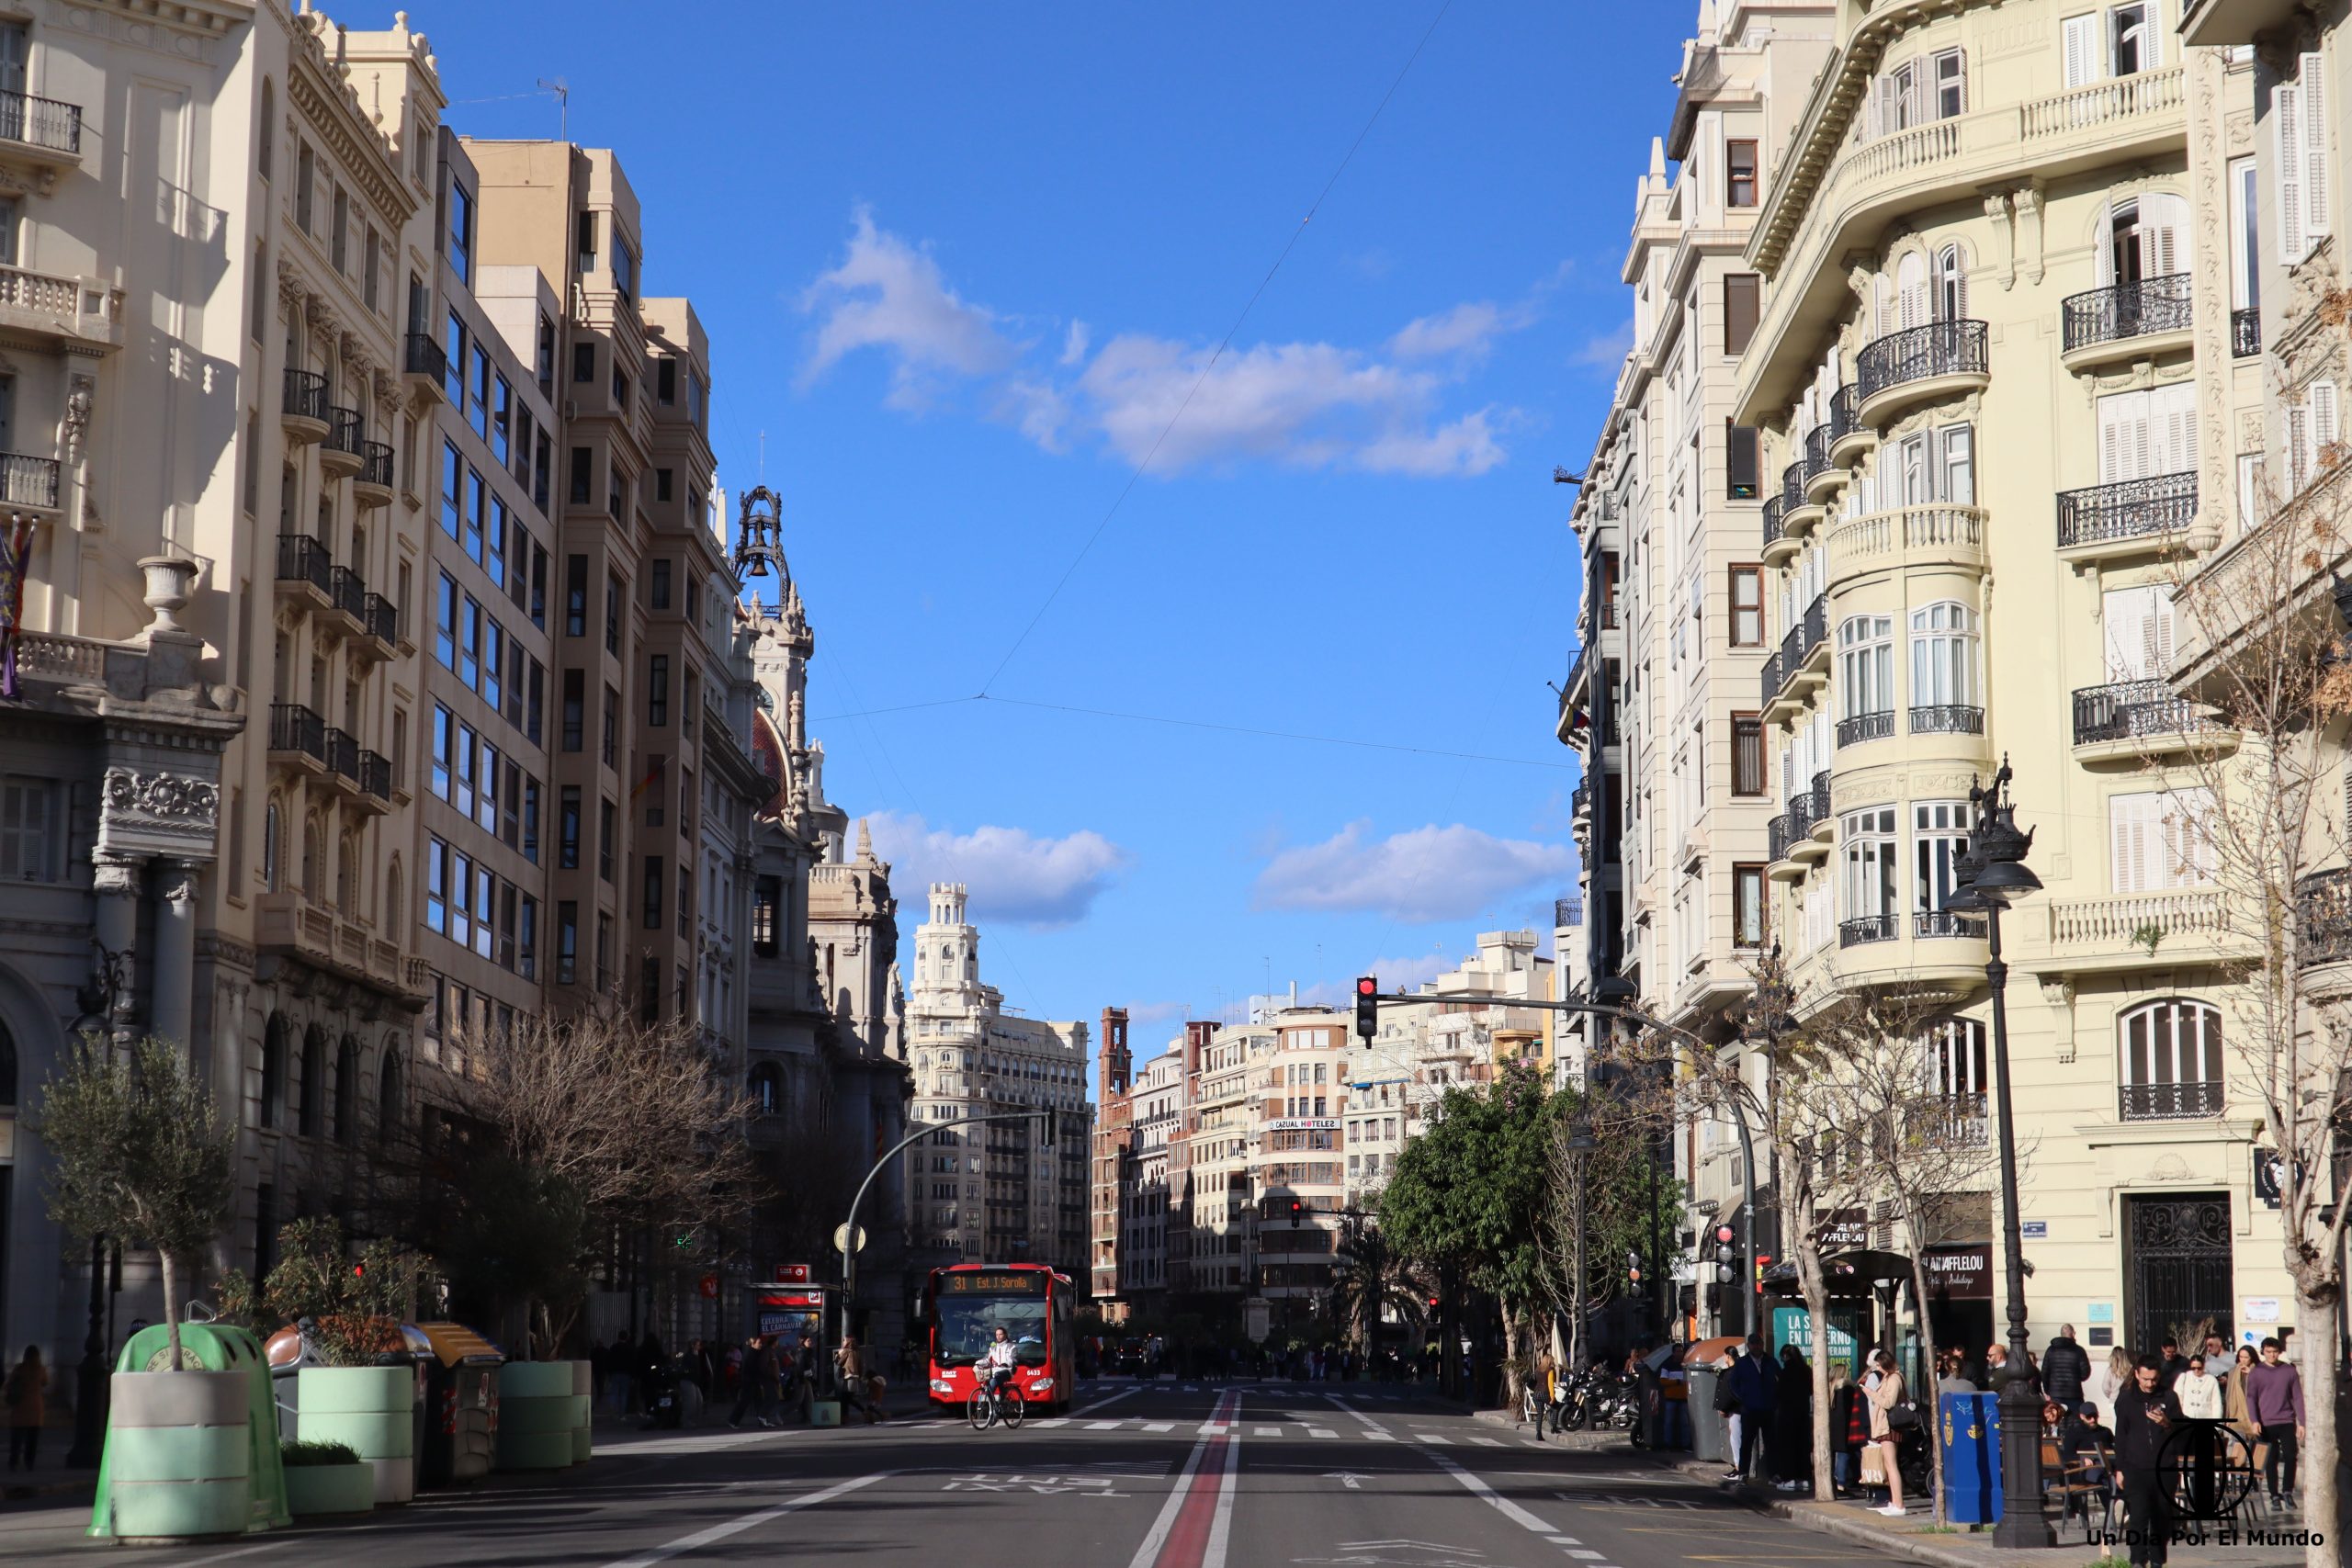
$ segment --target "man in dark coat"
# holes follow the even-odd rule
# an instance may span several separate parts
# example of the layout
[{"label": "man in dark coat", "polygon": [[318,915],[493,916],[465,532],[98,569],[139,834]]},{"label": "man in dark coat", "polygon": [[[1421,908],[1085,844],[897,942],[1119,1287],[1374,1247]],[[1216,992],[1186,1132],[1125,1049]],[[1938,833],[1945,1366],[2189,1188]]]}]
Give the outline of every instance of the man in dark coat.
[{"label": "man in dark coat", "polygon": [[2155,1357],[2143,1355],[2135,1366],[2132,1383],[2118,1393],[2115,1455],[2126,1515],[2125,1531],[2132,1564],[2161,1565],[2167,1562],[2168,1537],[2173,1526],[2160,1464],[2166,1440],[2184,1427],[2177,1399],[2161,1384],[2162,1365]]},{"label": "man in dark coat", "polygon": [[1762,1461],[1764,1480],[1770,1481],[1773,1446],[1770,1435],[1776,1402],[1777,1367],[1765,1353],[1761,1336],[1749,1334],[1743,1353],[1730,1372],[1734,1394],[1742,1416],[1740,1452],[1736,1461],[1739,1472],[1752,1479],[1758,1476],[1755,1460]]},{"label": "man in dark coat", "polygon": [[2070,1415],[2083,1404],[2085,1384],[2092,1370],[2087,1353],[2075,1338],[2074,1325],[2066,1323],[2045,1348],[2042,1359],[2042,1386],[2046,1397],[2057,1403]]}]

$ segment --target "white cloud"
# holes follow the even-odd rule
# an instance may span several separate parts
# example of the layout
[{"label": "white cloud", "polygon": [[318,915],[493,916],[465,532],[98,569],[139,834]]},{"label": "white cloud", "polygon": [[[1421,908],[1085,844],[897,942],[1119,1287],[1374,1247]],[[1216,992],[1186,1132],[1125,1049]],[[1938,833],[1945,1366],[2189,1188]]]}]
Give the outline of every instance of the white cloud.
[{"label": "white cloud", "polygon": [[802,292],[800,309],[821,318],[800,381],[805,387],[849,354],[866,348],[881,349],[892,361],[894,406],[911,407],[925,401],[933,378],[947,373],[968,378],[990,375],[1009,367],[1020,355],[1021,346],[1002,334],[996,313],[965,300],[948,286],[932,255],[876,226],[869,210],[860,207],[854,215],[854,230],[841,265],[820,276]]},{"label": "white cloud", "polygon": [[1501,839],[1464,825],[1427,826],[1373,840],[1368,821],[1356,821],[1321,843],[1286,849],[1274,855],[1257,878],[1254,898],[1259,908],[1369,912],[1415,923],[1473,918],[1511,896],[1540,886],[1565,886],[1574,878],[1577,856],[1569,845]]},{"label": "white cloud", "polygon": [[[1366,961],[1356,973],[1376,976],[1384,992],[1409,991],[1454,968],[1461,960],[1441,950],[1408,957],[1377,957]],[[1300,988],[1301,1004],[1335,1009],[1353,1006],[1353,976],[1344,980],[1324,980]]]},{"label": "white cloud", "polygon": [[931,827],[921,816],[883,811],[869,818],[878,854],[893,863],[893,885],[901,901],[916,907],[930,882],[963,882],[970,888],[970,909],[976,920],[999,919],[1039,928],[1067,925],[1082,918],[1130,858],[1125,851],[1089,829],[1057,838],[1041,837],[1017,828],[983,826],[967,834]]},{"label": "white cloud", "polygon": [[1630,319],[1615,331],[1590,338],[1573,355],[1571,363],[1578,367],[1601,370],[1614,375],[1634,346],[1634,326]]},{"label": "white cloud", "polygon": [[1253,460],[1426,478],[1478,476],[1506,460],[1502,436],[1520,423],[1517,411],[1491,406],[1446,419],[1444,398],[1500,335],[1534,321],[1534,305],[1469,301],[1416,319],[1372,350],[1322,342],[1256,344],[1216,355],[1213,345],[1137,333],[1116,333],[1098,348],[1085,321],[1068,321],[1057,350],[1017,336],[1018,322],[957,294],[929,251],[879,227],[862,207],[842,261],[803,290],[798,304],[819,321],[799,380],[804,389],[845,357],[873,348],[890,365],[889,406],[910,412],[926,410],[960,387],[977,391],[976,411],[1057,454],[1089,434],[1119,457],[1166,477],[1193,467]]}]

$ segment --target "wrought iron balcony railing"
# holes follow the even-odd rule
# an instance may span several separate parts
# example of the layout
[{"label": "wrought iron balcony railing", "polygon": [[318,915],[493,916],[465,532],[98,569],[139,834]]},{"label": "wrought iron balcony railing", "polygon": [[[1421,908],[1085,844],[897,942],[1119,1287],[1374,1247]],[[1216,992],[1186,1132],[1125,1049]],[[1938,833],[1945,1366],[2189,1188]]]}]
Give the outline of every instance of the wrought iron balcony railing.
[{"label": "wrought iron balcony railing", "polygon": [[1940,321],[1892,333],[1867,345],[1857,357],[1859,397],[1865,401],[1883,392],[1916,381],[1949,375],[1986,373],[1988,366],[1988,327],[1982,320]]},{"label": "wrought iron balcony railing", "polygon": [[337,727],[327,727],[324,731],[325,760],[332,772],[356,784],[359,780],[359,748],[356,738]]},{"label": "wrought iron balcony railing", "polygon": [[1913,918],[1915,937],[1924,939],[1984,938],[1988,933],[1984,918],[1955,911],[1939,909],[1916,911]]},{"label": "wrought iron balcony railing", "polygon": [[2301,879],[2296,888],[2298,961],[2302,965],[2335,963],[2352,957],[2352,867],[2319,873]]},{"label": "wrought iron balcony railing", "polygon": [[335,608],[364,623],[367,612],[366,604],[368,593],[364,581],[359,573],[347,567],[336,566],[331,570],[329,596]]},{"label": "wrought iron balcony railing", "polygon": [[1833,439],[1830,426],[1826,423],[1815,427],[1806,437],[1804,451],[1804,479],[1808,483],[1815,478],[1833,468],[1828,452]]},{"label": "wrought iron balcony railing", "polygon": [[362,413],[357,409],[331,405],[328,412],[329,432],[323,443],[324,449],[362,457],[365,441]]},{"label": "wrought iron balcony railing", "polygon": [[2081,745],[2148,737],[2199,733],[2222,728],[2219,720],[2203,713],[2160,680],[2143,679],[2075,690],[2073,696],[2073,729],[2075,744]]},{"label": "wrought iron balcony railing", "polygon": [[1849,384],[1839,388],[1830,401],[1827,427],[1832,445],[1861,428],[1859,417],[1860,392],[1857,386]]},{"label": "wrought iron balcony railing", "polygon": [[1888,709],[1855,715],[1839,720],[1836,728],[1835,740],[1838,748],[1892,737],[1894,732],[1894,711]]},{"label": "wrought iron balcony railing", "polygon": [[394,448],[388,443],[368,441],[361,443],[362,467],[356,478],[360,483],[389,490],[393,482]]},{"label": "wrought iron balcony railing", "polygon": [[1807,504],[1804,491],[1804,461],[1801,458],[1786,466],[1783,471],[1781,492],[1784,513]]},{"label": "wrought iron balcony railing", "polygon": [[1782,521],[1786,505],[1782,497],[1775,496],[1766,502],[1761,511],[1763,545],[1769,549],[1783,537]]},{"label": "wrought iron balcony railing", "polygon": [[1761,702],[1769,705],[1779,694],[1784,682],[1782,676],[1782,653],[1776,651],[1764,660],[1760,680]]},{"label": "wrought iron balcony railing", "polygon": [[76,105],[9,91],[0,93],[0,139],[70,154],[78,154],[81,149],[82,109]]},{"label": "wrought iron balcony railing", "polygon": [[326,739],[327,728],[321,716],[305,705],[283,703],[271,705],[270,750],[290,751],[307,755],[322,763],[328,761]]},{"label": "wrought iron balcony railing", "polygon": [[1797,838],[1803,836],[1803,830],[1796,828],[1790,814],[1783,814],[1770,818],[1768,824],[1768,859],[1773,863],[1789,859],[1789,850]]},{"label": "wrought iron balcony railing", "polygon": [[334,568],[330,554],[322,542],[307,535],[279,535],[277,581],[307,582],[331,597]]},{"label": "wrought iron balcony railing", "polygon": [[2191,325],[2191,281],[2189,274],[2183,273],[2119,284],[2070,296],[2062,302],[2062,332],[2064,351],[2158,333],[2188,330]]},{"label": "wrought iron balcony railing", "polygon": [[357,780],[364,793],[376,799],[389,801],[391,788],[391,770],[389,759],[371,750],[362,750],[358,754]]},{"label": "wrought iron balcony railing", "polygon": [[1807,813],[1808,826],[1816,826],[1831,819],[1831,771],[1824,770],[1814,775],[1808,799]]},{"label": "wrought iron balcony railing", "polygon": [[437,384],[443,380],[447,371],[447,354],[440,343],[429,333],[412,332],[406,334],[404,366],[407,373],[430,378]]},{"label": "wrought iron balcony railing", "polygon": [[1908,728],[1912,734],[1953,734],[1982,735],[1984,729],[1984,715],[1982,707],[1965,705],[1940,704],[1937,705],[1915,705],[1909,708]]},{"label": "wrought iron balcony railing", "polygon": [[2233,310],[2231,315],[2231,333],[2232,351],[2233,357],[2247,357],[2258,355],[2263,347],[2259,308]]},{"label": "wrought iron balcony railing", "polygon": [[2197,476],[2192,472],[2183,472],[2065,491],[2056,496],[2058,547],[2065,548],[2156,535],[2187,528],[2193,519],[2197,503]]},{"label": "wrought iron balcony railing", "polygon": [[326,379],[322,374],[289,368],[284,372],[283,389],[283,412],[287,415],[328,423],[330,417]]},{"label": "wrought iron balcony railing", "polygon": [[1892,913],[1852,918],[1839,921],[1839,946],[1845,948],[1894,940],[1898,933],[1899,917]]},{"label": "wrought iron balcony railing", "polygon": [[387,644],[397,642],[398,614],[397,607],[381,594],[371,592],[365,595],[365,607],[361,617],[369,636]]},{"label": "wrought iron balcony railing", "polygon": [[2225,1100],[2225,1085],[2220,1080],[2205,1080],[2153,1084],[2123,1085],[2120,1091],[2120,1119],[2126,1121],[2191,1119],[2220,1115]]},{"label": "wrought iron balcony railing", "polygon": [[1575,927],[1583,924],[1583,905],[1579,898],[1555,898],[1555,928]]}]

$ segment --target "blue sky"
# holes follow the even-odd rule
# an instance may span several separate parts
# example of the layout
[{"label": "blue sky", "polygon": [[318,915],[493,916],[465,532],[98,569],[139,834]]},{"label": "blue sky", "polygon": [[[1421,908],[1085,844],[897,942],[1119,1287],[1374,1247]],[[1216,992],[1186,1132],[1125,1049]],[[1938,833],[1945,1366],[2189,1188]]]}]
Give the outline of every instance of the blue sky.
[{"label": "blue sky", "polygon": [[[1633,195],[1695,4],[1454,4],[1212,373],[1199,374],[1437,15],[1438,4],[666,6],[667,37],[648,38],[641,5],[448,6],[412,11],[435,45],[457,128],[481,136],[555,135],[553,101],[524,97],[538,76],[568,79],[572,138],[617,149],[645,207],[647,292],[692,297],[714,341],[714,442],[730,491],[764,479],[785,496],[786,547],[819,632],[810,710],[832,799],[875,817],[911,929],[928,874],[971,882],[987,975],[1030,1013],[1089,1019],[1114,1003],[1136,1010],[1140,1048],[1272,981],[1334,987],[1377,960],[1384,979],[1418,980],[1497,926],[1548,926],[1552,897],[1573,889],[1569,754],[1550,734],[1572,638],[1572,547],[1552,468],[1589,457],[1630,311],[1618,278]],[[1534,766],[1394,752],[1017,705],[1012,700],[1524,760]],[[1019,639],[1197,380],[1191,404],[1025,640]]]}]

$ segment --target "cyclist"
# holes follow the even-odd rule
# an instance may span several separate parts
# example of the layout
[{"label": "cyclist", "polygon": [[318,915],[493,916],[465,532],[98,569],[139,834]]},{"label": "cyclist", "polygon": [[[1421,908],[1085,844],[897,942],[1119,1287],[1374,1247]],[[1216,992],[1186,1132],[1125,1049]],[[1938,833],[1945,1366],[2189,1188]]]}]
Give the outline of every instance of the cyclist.
[{"label": "cyclist", "polygon": [[1001,1325],[995,1328],[992,1341],[984,1351],[981,1362],[984,1392],[992,1395],[1001,1392],[1012,1380],[1015,1365],[1015,1347],[1004,1327]]}]

